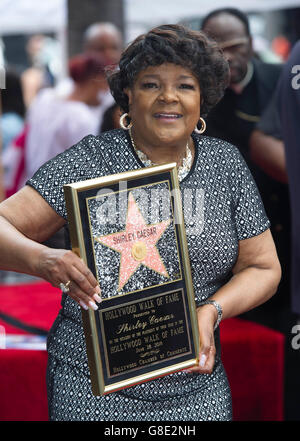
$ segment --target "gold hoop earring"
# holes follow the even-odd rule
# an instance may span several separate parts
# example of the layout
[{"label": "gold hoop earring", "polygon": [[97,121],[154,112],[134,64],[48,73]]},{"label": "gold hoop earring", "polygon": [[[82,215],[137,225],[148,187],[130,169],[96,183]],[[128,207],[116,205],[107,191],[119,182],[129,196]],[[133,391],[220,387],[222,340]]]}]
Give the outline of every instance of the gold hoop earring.
[{"label": "gold hoop earring", "polygon": [[197,124],[195,127],[194,131],[198,134],[203,134],[206,129],[206,124],[205,120],[201,117],[200,116],[199,120],[201,123],[201,129],[198,129]]},{"label": "gold hoop earring", "polygon": [[125,130],[129,130],[133,125],[132,120],[126,127],[125,122],[126,118],[129,116],[128,113],[124,113],[120,118],[119,123],[120,121],[120,126]]}]

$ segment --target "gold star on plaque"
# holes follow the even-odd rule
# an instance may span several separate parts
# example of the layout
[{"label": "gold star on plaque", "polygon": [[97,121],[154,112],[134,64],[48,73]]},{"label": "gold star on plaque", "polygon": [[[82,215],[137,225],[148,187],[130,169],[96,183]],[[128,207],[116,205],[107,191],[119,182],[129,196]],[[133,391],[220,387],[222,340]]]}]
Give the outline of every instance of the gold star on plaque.
[{"label": "gold star on plaque", "polygon": [[119,232],[95,238],[96,241],[120,253],[121,253],[119,275],[119,283],[118,290],[121,290],[138,268],[142,264],[156,272],[168,278],[169,276],[156,246],[156,244],[169,225],[170,219],[151,225],[147,225],[131,192],[129,193],[128,202],[126,227],[124,231]]}]

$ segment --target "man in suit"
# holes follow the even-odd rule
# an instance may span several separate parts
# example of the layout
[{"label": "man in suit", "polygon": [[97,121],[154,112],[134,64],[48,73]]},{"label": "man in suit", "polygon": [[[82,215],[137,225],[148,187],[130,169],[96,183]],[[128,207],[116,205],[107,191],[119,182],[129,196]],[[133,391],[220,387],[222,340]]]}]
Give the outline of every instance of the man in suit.
[{"label": "man in suit", "polygon": [[209,36],[217,41],[229,63],[230,73],[230,84],[221,100],[210,113],[207,118],[207,135],[214,136],[225,140],[237,146],[245,159],[253,175],[261,194],[267,214],[271,222],[271,228],[283,270],[283,276],[277,295],[264,305],[245,315],[245,318],[249,318],[278,330],[282,329],[280,309],[289,299],[289,280],[290,240],[289,236],[290,224],[288,186],[270,176],[251,159],[249,141],[253,132],[260,120],[270,101],[279,78],[282,67],[281,65],[264,63],[254,56],[248,20],[247,16],[242,12],[233,8],[225,8],[213,11],[203,19],[202,30]]}]

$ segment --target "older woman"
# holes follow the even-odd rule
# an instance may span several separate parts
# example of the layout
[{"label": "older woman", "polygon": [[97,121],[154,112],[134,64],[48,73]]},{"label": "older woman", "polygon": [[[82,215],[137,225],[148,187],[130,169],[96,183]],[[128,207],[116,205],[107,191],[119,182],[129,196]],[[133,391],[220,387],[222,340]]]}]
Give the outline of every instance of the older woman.
[{"label": "older woman", "polygon": [[[228,66],[217,46],[199,32],[194,32],[177,25],[165,25],[137,38],[124,52],[120,62],[120,69],[110,77],[111,90],[117,102],[125,113],[120,120],[124,128],[105,133],[98,137],[89,136],[41,167],[23,189],[1,205],[1,267],[40,276],[55,286],[71,281],[68,294],[63,295],[62,308],[50,332],[48,340],[48,393],[50,420],[231,420],[231,400],[230,391],[220,357],[219,333],[215,326],[223,318],[232,317],[263,303],[275,293],[280,277],[280,268],[264,210],[255,185],[243,160],[234,146],[217,139],[207,138],[196,132],[203,131],[205,124],[203,117],[221,97],[228,80]],[[94,275],[72,251],[50,249],[40,244],[66,223],[66,211],[62,189],[64,184],[99,176],[173,161],[177,162],[181,191],[189,190],[196,198],[198,189],[203,189],[204,205],[196,204],[197,210],[203,209],[203,227],[187,236],[199,320],[200,352],[200,365],[189,370],[176,373],[102,397],[92,396],[79,307],[97,309],[97,303],[101,301],[100,290]],[[200,120],[201,129],[196,128]]]}]

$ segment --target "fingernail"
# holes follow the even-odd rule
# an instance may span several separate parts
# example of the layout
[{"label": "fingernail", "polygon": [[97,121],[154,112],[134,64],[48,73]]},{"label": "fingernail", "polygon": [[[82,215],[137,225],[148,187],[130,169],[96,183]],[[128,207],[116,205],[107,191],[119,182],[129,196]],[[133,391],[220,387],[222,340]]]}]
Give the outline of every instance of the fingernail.
[{"label": "fingernail", "polygon": [[97,285],[95,289],[95,290],[97,294],[101,294],[101,290],[99,286]]},{"label": "fingernail", "polygon": [[93,301],[89,301],[89,303],[90,307],[94,310],[97,310],[98,308],[98,307]]},{"label": "fingernail", "polygon": [[88,306],[81,301],[79,302],[82,308],[86,310],[88,310]]},{"label": "fingernail", "polygon": [[97,294],[94,294],[93,297],[95,301],[99,303],[102,302],[102,298]]},{"label": "fingernail", "polygon": [[189,369],[185,369],[184,372],[188,373],[192,373],[193,372]]},{"label": "fingernail", "polygon": [[202,367],[204,367],[207,358],[205,354],[202,354],[200,358],[199,365]]}]

